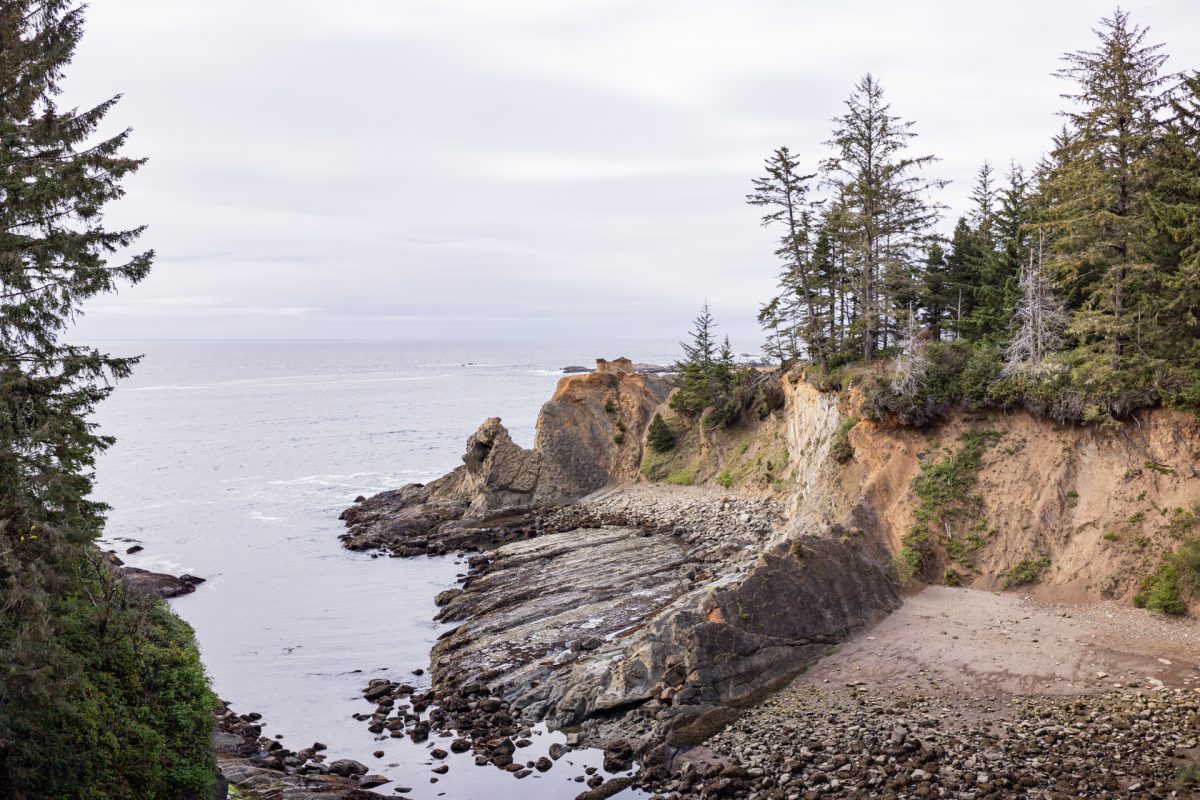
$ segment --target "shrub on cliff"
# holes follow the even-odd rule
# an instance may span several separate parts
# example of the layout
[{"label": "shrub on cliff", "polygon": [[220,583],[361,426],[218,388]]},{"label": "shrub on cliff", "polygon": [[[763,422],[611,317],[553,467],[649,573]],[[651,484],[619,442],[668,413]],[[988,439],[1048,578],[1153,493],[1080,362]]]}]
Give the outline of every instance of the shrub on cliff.
[{"label": "shrub on cliff", "polygon": [[1200,538],[1188,537],[1177,551],[1166,558],[1157,570],[1142,581],[1141,590],[1133,599],[1136,606],[1171,614],[1181,615],[1187,612],[1186,599],[1200,595]]},{"label": "shrub on cliff", "polygon": [[91,498],[94,457],[113,441],[96,433],[89,417],[117,379],[127,376],[137,359],[117,358],[61,339],[85,301],[147,276],[153,253],[129,253],[142,229],[110,230],[103,225],[102,208],[123,194],[122,180],[143,163],[121,154],[129,131],[101,140],[96,133],[115,98],[83,111],[56,107],[60,79],[82,35],[83,9],[63,0],[10,0],[0,5],[0,189],[5,197],[0,210],[0,476],[0,796],[30,800],[193,800],[209,793],[215,768],[209,740],[213,703],[190,631],[159,602],[132,597],[98,560],[93,543],[103,529],[105,506]]},{"label": "shrub on cliff", "polygon": [[655,452],[666,452],[674,447],[676,441],[675,436],[669,425],[660,414],[656,413],[650,423],[647,433],[647,445]]}]

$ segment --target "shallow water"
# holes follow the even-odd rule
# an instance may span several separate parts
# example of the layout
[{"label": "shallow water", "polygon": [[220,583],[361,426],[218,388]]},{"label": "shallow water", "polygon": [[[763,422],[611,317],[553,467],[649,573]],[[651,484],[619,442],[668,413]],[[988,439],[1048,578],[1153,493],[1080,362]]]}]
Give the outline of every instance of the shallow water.
[{"label": "shallow water", "polygon": [[[406,739],[378,740],[350,715],[371,710],[359,692],[374,675],[427,686],[410,671],[428,666],[428,649],[445,627],[433,622],[433,597],[467,568],[455,558],[379,559],[342,550],[336,536],[344,529],[336,517],[356,496],[438,476],[459,463],[466,437],[488,416],[501,416],[517,442],[531,446],[537,409],[549,397],[564,364],[589,364],[598,355],[664,363],[676,355],[672,342],[628,341],[616,347],[594,343],[195,342],[109,343],[113,353],[145,352],[147,358],[96,414],[102,431],[120,440],[98,463],[96,496],[112,505],[105,540],[132,566],[205,577],[198,591],[171,604],[195,629],[214,688],[240,712],[262,712],[268,735],[282,734],[284,745],[296,750],[319,740],[329,746],[329,758],[354,757],[395,782],[374,790],[387,795],[397,786],[411,787],[413,797],[572,798],[583,788],[572,780],[584,763],[598,763],[598,753],[571,753],[550,772],[518,780],[493,768],[476,768],[469,755],[451,756],[451,772],[431,785],[427,750],[440,740],[416,746]],[[562,735],[540,734],[519,758],[533,760]],[[140,554],[123,555],[130,539],[146,547]]]}]

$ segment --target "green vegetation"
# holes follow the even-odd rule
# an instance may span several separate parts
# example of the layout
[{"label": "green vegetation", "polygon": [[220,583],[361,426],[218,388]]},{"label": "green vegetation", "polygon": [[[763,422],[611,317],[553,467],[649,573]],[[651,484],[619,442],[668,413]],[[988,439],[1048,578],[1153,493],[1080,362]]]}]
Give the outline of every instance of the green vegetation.
[{"label": "green vegetation", "polygon": [[830,455],[839,463],[846,463],[854,457],[854,449],[849,439],[849,433],[857,424],[859,420],[856,414],[843,420],[831,444]]},{"label": "green vegetation", "polygon": [[1166,533],[1173,538],[1181,539],[1186,535],[1200,527],[1200,506],[1189,511],[1182,508],[1176,508],[1173,513],[1165,528]]},{"label": "green vegetation", "polygon": [[1022,559],[1005,572],[1002,583],[1004,589],[1031,584],[1037,582],[1049,567],[1051,563],[1047,556],[1042,555],[1035,558]]},{"label": "green vegetation", "polygon": [[671,428],[659,413],[656,413],[649,424],[647,435],[647,443],[649,448],[656,453],[662,453],[670,450],[676,445],[676,437]]},{"label": "green vegetation", "polygon": [[717,484],[725,488],[730,488],[734,485],[735,479],[727,467],[719,473],[715,479]]},{"label": "green vegetation", "polygon": [[916,513],[917,519],[925,522],[940,521],[949,514],[975,503],[971,493],[985,450],[1004,434],[996,431],[986,430],[965,432],[960,438],[961,445],[953,454],[942,460],[923,465],[914,485],[914,491],[919,501]]},{"label": "green vegetation", "polygon": [[1143,580],[1140,593],[1133,598],[1136,606],[1170,614],[1181,615],[1187,612],[1187,599],[1200,595],[1200,538],[1188,537],[1177,551],[1166,558],[1156,571]]},{"label": "green vegetation", "polygon": [[153,253],[129,253],[142,229],[107,230],[100,210],[123,194],[122,181],[143,163],[121,154],[129,131],[104,140],[96,134],[116,98],[83,110],[56,108],[62,75],[83,34],[83,10],[61,0],[12,0],[1,5],[0,136],[0,218],[0,418],[0,751],[0,795],[25,800],[190,800],[211,795],[215,766],[209,738],[214,705],[190,630],[161,601],[130,595],[93,546],[104,525],[105,505],[91,498],[93,461],[113,441],[96,433],[88,418],[116,381],[128,375],[137,359],[115,357],[61,339],[85,301],[146,277]]},{"label": "green vegetation", "polygon": [[1167,56],[1125,12],[1120,9],[1101,21],[1094,49],[1065,54],[1058,74],[1066,84],[1065,126],[1031,173],[1016,164],[1000,177],[985,160],[977,174],[968,207],[947,239],[933,232],[941,208],[927,196],[944,182],[922,175],[935,159],[910,153],[914,125],[893,114],[877,78],[868,74],[856,85],[834,127],[827,157],[807,170],[787,147],[769,155],[747,201],[764,210],[763,223],[779,232],[780,292],[761,307],[760,318],[771,354],[783,362],[802,359],[812,364],[822,388],[839,388],[861,367],[866,417],[903,425],[926,425],[953,408],[1023,408],[1061,423],[1111,425],[1140,408],[1162,405],[1200,410],[1200,72],[1180,77],[1165,70]]},{"label": "green vegetation", "polygon": [[705,425],[711,428],[723,427],[735,417],[734,396],[738,376],[734,367],[732,351],[728,339],[718,348],[713,330],[716,326],[706,302],[694,323],[691,343],[681,343],[685,359],[676,365],[678,388],[670,400],[671,409],[682,415],[701,417]]},{"label": "green vegetation", "polygon": [[933,552],[927,528],[923,525],[917,525],[903,537],[898,558],[899,571],[903,579],[908,580],[921,577],[925,572],[932,562]]},{"label": "green vegetation", "polygon": [[689,485],[693,483],[694,477],[693,470],[687,467],[683,467],[668,475],[664,481],[669,484],[682,485]]},{"label": "green vegetation", "polygon": [[1180,767],[1177,772],[1176,781],[1179,786],[1184,787],[1196,787],[1200,786],[1200,763],[1191,763]]},{"label": "green vegetation", "polygon": [[903,540],[899,557],[901,575],[907,579],[924,575],[933,564],[935,531],[945,533],[940,538],[942,550],[949,559],[969,565],[974,554],[986,544],[987,521],[979,518],[973,530],[960,537],[955,535],[956,522],[975,517],[979,513],[980,501],[972,492],[984,452],[1002,436],[998,431],[968,431],[960,436],[960,447],[942,459],[926,461],[914,481],[913,490],[918,502],[915,511],[916,523]]}]

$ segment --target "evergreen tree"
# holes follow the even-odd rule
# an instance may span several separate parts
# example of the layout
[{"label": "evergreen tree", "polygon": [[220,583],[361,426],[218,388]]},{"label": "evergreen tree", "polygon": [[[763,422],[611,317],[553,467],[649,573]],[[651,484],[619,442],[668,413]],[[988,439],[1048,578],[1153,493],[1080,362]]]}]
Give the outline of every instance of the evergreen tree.
[{"label": "evergreen tree", "polygon": [[1018,326],[1006,351],[1005,374],[1042,371],[1045,358],[1062,346],[1061,334],[1066,322],[1065,312],[1055,293],[1044,263],[1044,233],[1035,252],[1031,251],[1028,264],[1022,271],[1019,282],[1021,294],[1013,315]]},{"label": "evergreen tree", "polygon": [[948,327],[954,332],[955,338],[963,338],[971,336],[973,332],[970,321],[975,309],[975,301],[982,278],[982,267],[986,254],[975,231],[971,227],[966,217],[960,217],[956,223],[950,242],[950,249],[945,258],[945,290],[948,302]]},{"label": "evergreen tree", "polygon": [[791,328],[793,340],[802,340],[806,355],[818,362],[824,375],[829,373],[829,358],[827,346],[825,308],[822,299],[821,273],[814,259],[812,209],[806,198],[809,182],[816,174],[802,175],[799,164],[786,147],[780,147],[765,162],[765,175],[753,180],[753,192],[746,197],[749,204],[768,209],[761,222],[766,227],[777,227],[780,231],[779,246],[774,253],[785,265],[780,278],[781,293],[768,307],[770,312],[763,314],[767,327],[778,342],[781,326],[786,325]]},{"label": "evergreen tree", "polygon": [[719,347],[715,340],[715,324],[709,305],[705,303],[699,316],[694,320],[690,342],[680,342],[685,357],[675,365],[678,389],[672,397],[671,407],[679,413],[694,415],[710,408],[719,408],[722,412],[731,393],[734,379],[733,358],[728,339]]},{"label": "evergreen tree", "polygon": [[989,249],[994,246],[994,239],[992,229],[995,216],[995,207],[997,199],[997,194],[993,182],[993,170],[990,163],[985,159],[976,174],[976,182],[970,195],[970,199],[972,204],[971,223],[983,241],[987,243]]},{"label": "evergreen tree", "polygon": [[926,325],[933,340],[940,340],[947,317],[953,311],[955,295],[952,291],[944,249],[940,243],[935,242],[931,245],[921,278],[922,284],[919,292],[920,304]]},{"label": "evergreen tree", "polygon": [[128,596],[92,545],[103,525],[105,506],[91,498],[93,459],[111,440],[98,434],[86,417],[136,361],[62,341],[63,333],[89,298],[141,280],[150,268],[152,252],[124,256],[143,229],[108,230],[103,223],[103,206],[122,195],[121,181],[143,163],[121,154],[129,131],[98,139],[95,132],[117,98],[84,110],[57,107],[63,72],[82,36],[83,10],[63,0],[9,0],[0,5],[0,343],[0,641],[0,785],[6,798],[179,798],[203,795],[213,778],[209,735],[212,703],[189,631],[159,603]]},{"label": "evergreen tree", "polygon": [[1073,83],[1075,91],[1066,95],[1077,107],[1064,114],[1069,125],[1058,141],[1044,180],[1045,202],[1043,224],[1053,243],[1057,273],[1081,302],[1070,326],[1081,345],[1105,352],[1114,368],[1136,330],[1138,310],[1132,298],[1153,268],[1138,245],[1148,221],[1148,180],[1161,111],[1168,100],[1164,90],[1171,77],[1161,72],[1167,58],[1160,44],[1146,44],[1147,30],[1132,23],[1127,13],[1119,9],[1094,31],[1099,39],[1097,50],[1068,53],[1057,75]]},{"label": "evergreen tree", "polygon": [[667,452],[675,446],[675,436],[670,427],[659,413],[655,413],[648,427],[647,434],[647,444],[653,452]]},{"label": "evergreen tree", "polygon": [[891,307],[895,305],[890,294],[912,290],[914,262],[928,247],[930,226],[937,220],[939,208],[926,198],[931,190],[945,183],[923,179],[916,173],[936,159],[932,156],[906,156],[907,143],[916,135],[911,129],[913,124],[889,113],[880,84],[869,73],[858,83],[846,103],[847,113],[835,119],[836,128],[829,144],[835,152],[822,166],[828,183],[833,186],[845,211],[844,222],[856,277],[863,359],[870,363],[879,347],[887,342]]},{"label": "evergreen tree", "polygon": [[1138,342],[1146,351],[1170,364],[1193,371],[1183,379],[1192,383],[1192,391],[1200,395],[1200,352],[1200,73],[1184,78],[1181,93],[1171,101],[1171,114],[1151,163],[1151,187],[1148,193],[1148,219],[1145,243],[1147,254],[1156,266],[1153,282],[1140,306]]}]

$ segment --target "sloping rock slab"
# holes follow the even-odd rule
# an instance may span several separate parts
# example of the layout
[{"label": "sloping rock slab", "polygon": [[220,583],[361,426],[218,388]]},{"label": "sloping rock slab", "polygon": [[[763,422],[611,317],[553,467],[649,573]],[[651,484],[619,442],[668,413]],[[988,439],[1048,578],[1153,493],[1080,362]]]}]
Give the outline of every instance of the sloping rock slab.
[{"label": "sloping rock slab", "polygon": [[899,588],[889,561],[852,541],[805,536],[760,555],[757,562],[740,568],[702,545],[688,548],[680,538],[631,528],[591,528],[556,534],[499,548],[471,574],[465,590],[448,601],[440,618],[464,622],[436,644],[432,656],[434,682],[443,701],[456,687],[480,682],[529,719],[546,719],[555,728],[575,726],[589,720],[631,716],[642,731],[694,716],[705,708],[750,697],[799,671],[858,630],[875,622],[900,605]]}]

